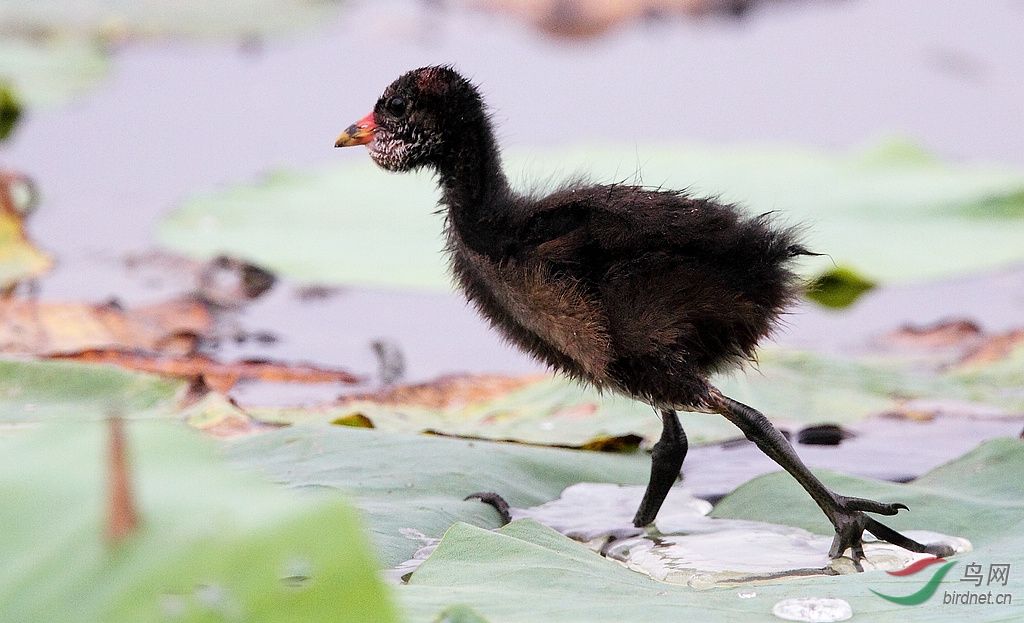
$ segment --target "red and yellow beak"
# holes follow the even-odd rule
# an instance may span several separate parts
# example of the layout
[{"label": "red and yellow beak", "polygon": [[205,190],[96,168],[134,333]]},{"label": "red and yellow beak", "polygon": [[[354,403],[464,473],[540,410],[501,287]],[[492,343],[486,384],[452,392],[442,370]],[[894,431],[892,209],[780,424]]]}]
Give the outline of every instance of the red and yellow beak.
[{"label": "red and yellow beak", "polygon": [[376,130],[377,126],[374,120],[374,115],[372,112],[354,124],[348,127],[338,138],[334,147],[344,147],[367,144],[371,141]]}]

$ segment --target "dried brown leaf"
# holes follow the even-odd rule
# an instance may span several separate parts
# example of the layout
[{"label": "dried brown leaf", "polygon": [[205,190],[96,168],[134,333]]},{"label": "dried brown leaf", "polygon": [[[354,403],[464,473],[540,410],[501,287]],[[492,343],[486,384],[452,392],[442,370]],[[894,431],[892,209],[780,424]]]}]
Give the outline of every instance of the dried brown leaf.
[{"label": "dried brown leaf", "polygon": [[398,386],[375,392],[347,395],[338,401],[341,405],[359,402],[372,402],[385,405],[412,405],[429,408],[456,408],[471,404],[487,402],[537,382],[547,376],[543,375],[520,376],[478,375],[447,375],[427,383],[412,385]]},{"label": "dried brown leaf", "polygon": [[885,345],[899,349],[923,351],[933,357],[937,356],[943,360],[938,369],[946,370],[993,363],[1009,357],[1016,348],[1024,342],[1024,329],[1017,329],[994,335],[985,333],[977,323],[968,319],[953,319],[922,327],[907,325],[884,336],[882,341]]},{"label": "dried brown leaf", "polygon": [[889,341],[900,346],[920,348],[940,348],[970,344],[983,336],[979,325],[970,319],[953,319],[922,327],[906,325],[886,336]]},{"label": "dried brown leaf", "polygon": [[0,352],[49,356],[101,349],[111,349],[185,352],[193,350],[200,336],[208,334],[214,321],[203,303],[191,298],[182,298],[132,310],[123,310],[115,304],[102,305],[68,302],[43,302],[13,297],[0,300]]},{"label": "dried brown leaf", "polygon": [[1024,344],[1024,329],[1018,329],[986,338],[982,343],[972,350],[958,363],[958,368],[995,362],[1007,358],[1019,345]]},{"label": "dried brown leaf", "polygon": [[183,357],[162,356],[148,353],[117,350],[94,349],[75,353],[55,355],[56,358],[111,364],[129,369],[189,379],[201,378],[203,383],[194,382],[190,390],[197,398],[201,398],[209,388],[223,393],[229,391],[239,380],[257,380],[275,382],[317,383],[359,383],[361,379],[346,371],[333,369],[326,369],[304,364],[292,364],[250,360],[233,363],[222,363],[202,355],[191,355]]}]

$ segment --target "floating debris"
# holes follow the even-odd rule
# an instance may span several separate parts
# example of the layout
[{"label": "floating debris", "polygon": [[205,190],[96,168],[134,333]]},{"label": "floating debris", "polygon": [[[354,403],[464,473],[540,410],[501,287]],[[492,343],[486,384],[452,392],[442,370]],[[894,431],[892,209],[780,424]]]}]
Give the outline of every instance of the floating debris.
[{"label": "floating debris", "polygon": [[400,345],[395,341],[383,338],[379,338],[372,341],[370,346],[377,360],[378,366],[378,375],[381,385],[385,387],[392,387],[404,378],[406,371],[405,357]]},{"label": "floating debris", "polygon": [[837,424],[823,424],[806,427],[800,430],[797,435],[797,439],[798,443],[808,445],[822,445],[837,446],[845,439],[855,436],[853,432],[844,428]]}]

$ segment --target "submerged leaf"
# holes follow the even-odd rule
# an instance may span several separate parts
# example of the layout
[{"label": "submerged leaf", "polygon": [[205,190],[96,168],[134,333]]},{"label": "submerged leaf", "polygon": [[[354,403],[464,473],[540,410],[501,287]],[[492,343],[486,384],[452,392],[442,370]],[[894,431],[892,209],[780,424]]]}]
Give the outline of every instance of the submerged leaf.
[{"label": "submerged leaf", "polygon": [[746,3],[722,2],[718,0],[644,0],[629,2],[609,2],[601,0],[576,0],[569,8],[559,0],[534,0],[530,2],[511,0],[490,0],[486,2],[470,0],[464,4],[484,7],[489,10],[503,13],[528,23],[550,36],[567,39],[582,39],[595,38],[610,31],[641,20],[662,19],[675,19],[680,16],[687,17],[704,17],[709,16],[733,18],[741,18],[749,7]]}]

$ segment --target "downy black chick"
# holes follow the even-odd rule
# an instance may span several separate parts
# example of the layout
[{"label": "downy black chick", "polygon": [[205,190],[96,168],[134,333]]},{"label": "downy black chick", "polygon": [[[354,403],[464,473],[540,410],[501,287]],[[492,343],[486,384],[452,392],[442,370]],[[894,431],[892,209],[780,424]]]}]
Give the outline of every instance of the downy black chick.
[{"label": "downy black chick", "polygon": [[409,71],[388,86],[370,114],[348,128],[337,140],[336,147],[365,144],[375,164],[396,173],[426,167],[436,172],[447,217],[447,248],[458,285],[483,316],[512,343],[559,371],[603,389],[613,390],[650,404],[661,411],[664,431],[653,449],[651,478],[633,523],[640,528],[652,522],[679,473],[688,446],[675,409],[717,413],[726,417],[805,488],[837,530],[830,554],[835,559],[851,548],[855,564],[863,558],[863,530],[911,551],[950,555],[948,546],[919,544],[864,514],[868,512],[892,516],[907,506],[843,496],[831,491],[807,469],[789,443],[759,411],[726,397],[708,382],[708,376],[751,359],[758,341],[768,335],[787,306],[798,296],[799,284],[791,266],[794,257],[807,253],[793,229],[777,226],[767,216],[747,217],[733,206],[679,192],[626,185],[570,185],[541,198],[515,193],[505,178],[487,110],[477,89],[450,67],[436,66]]}]

